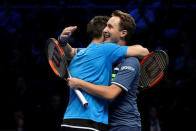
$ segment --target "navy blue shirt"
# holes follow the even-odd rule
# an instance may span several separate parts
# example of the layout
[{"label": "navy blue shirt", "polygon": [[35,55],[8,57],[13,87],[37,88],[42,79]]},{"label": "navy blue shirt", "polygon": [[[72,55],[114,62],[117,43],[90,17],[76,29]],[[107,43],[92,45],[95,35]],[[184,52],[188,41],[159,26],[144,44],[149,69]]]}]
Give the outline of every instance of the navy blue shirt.
[{"label": "navy blue shirt", "polygon": [[141,123],[140,114],[138,110],[137,103],[137,99],[136,92],[138,87],[140,71],[140,64],[137,58],[133,57],[130,57],[125,59],[125,61],[114,68],[113,73],[116,75],[111,83],[114,84],[115,84],[122,88],[122,92],[121,93],[115,100],[110,103],[109,108],[110,106],[109,113],[109,122],[110,126],[127,125],[125,126],[136,127],[141,127]]}]

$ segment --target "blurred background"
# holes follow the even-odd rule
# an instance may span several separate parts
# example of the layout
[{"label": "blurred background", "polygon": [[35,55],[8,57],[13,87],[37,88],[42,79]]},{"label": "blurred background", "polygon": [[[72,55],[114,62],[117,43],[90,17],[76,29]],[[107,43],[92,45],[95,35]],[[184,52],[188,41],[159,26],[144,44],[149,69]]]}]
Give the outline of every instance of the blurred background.
[{"label": "blurred background", "polygon": [[[65,81],[61,80],[53,73],[48,64],[45,54],[44,47],[47,39],[51,37],[57,38],[60,33],[66,26],[77,25],[78,29],[74,34],[71,41],[72,47],[86,47],[89,41],[86,35],[86,26],[90,19],[97,15],[110,15],[114,10],[119,9],[132,15],[136,22],[137,30],[132,43],[139,43],[151,50],[162,49],[168,53],[169,57],[169,67],[162,81],[153,88],[146,90],[138,91],[138,105],[141,115],[143,131],[152,131],[153,124],[159,127],[156,131],[192,131],[196,130],[194,123],[195,115],[195,104],[196,96],[194,90],[195,87],[194,82],[196,79],[196,61],[194,51],[196,36],[195,30],[196,16],[196,1],[194,0],[96,0],[0,0],[0,36],[1,40],[0,63],[1,84],[0,89],[0,131],[58,131],[68,100],[69,94],[69,89]],[[158,124],[152,121],[157,120]]]}]

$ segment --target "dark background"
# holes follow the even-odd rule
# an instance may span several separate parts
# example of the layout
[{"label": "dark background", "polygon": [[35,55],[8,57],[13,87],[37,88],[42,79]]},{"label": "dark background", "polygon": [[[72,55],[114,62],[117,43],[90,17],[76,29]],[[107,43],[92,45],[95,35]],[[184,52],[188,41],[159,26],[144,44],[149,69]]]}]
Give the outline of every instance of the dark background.
[{"label": "dark background", "polygon": [[123,0],[119,1],[115,0],[39,0],[0,0],[0,36],[1,40],[0,45],[0,72],[1,76],[0,97],[0,130],[17,130],[21,128],[26,131],[32,130],[34,131],[41,130],[46,131],[50,130],[54,131],[58,130],[67,104],[69,93],[69,89],[64,81],[57,78],[50,68],[45,57],[44,47],[47,39],[51,37],[57,38],[59,34],[66,26],[77,25],[78,29],[74,34],[71,42],[73,47],[86,47],[89,41],[86,35],[86,25],[93,16],[100,15],[110,15],[114,10],[118,9],[131,14],[135,19],[137,26],[137,30],[132,43],[139,43],[151,50],[162,49],[168,53],[170,59],[169,67],[162,81],[153,88],[146,90],[142,90],[138,92],[138,105],[141,115],[143,131],[149,131],[150,127],[150,121],[152,108],[157,111],[156,117],[159,119],[160,125],[162,131],[190,131],[195,130],[194,122],[195,116],[195,100],[194,84],[196,72],[195,68],[196,62],[194,51],[195,37],[195,31],[196,1],[192,0],[151,0],[145,1],[139,0]]}]

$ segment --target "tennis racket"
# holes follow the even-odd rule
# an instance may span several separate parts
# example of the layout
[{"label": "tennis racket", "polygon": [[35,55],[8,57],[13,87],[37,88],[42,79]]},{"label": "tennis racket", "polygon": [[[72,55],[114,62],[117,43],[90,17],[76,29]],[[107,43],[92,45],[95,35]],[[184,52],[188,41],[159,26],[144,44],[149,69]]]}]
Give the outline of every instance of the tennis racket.
[{"label": "tennis racket", "polygon": [[143,88],[143,89],[147,88],[151,88],[152,87],[156,84],[162,79],[167,68],[169,63],[169,58],[166,52],[162,50],[158,50],[150,52],[148,56],[144,57],[140,63],[140,76],[139,87]]},{"label": "tennis racket", "polygon": [[[67,61],[65,55],[65,53],[63,49],[60,45],[58,41],[54,38],[49,38],[47,41],[46,45],[46,49],[48,61],[51,68],[56,75],[65,80],[67,80],[67,78],[71,78],[72,77],[69,70]],[[83,95],[80,91],[81,90],[75,89],[74,90],[74,91],[80,100],[83,105],[83,106],[87,106],[88,104],[88,103]]]}]

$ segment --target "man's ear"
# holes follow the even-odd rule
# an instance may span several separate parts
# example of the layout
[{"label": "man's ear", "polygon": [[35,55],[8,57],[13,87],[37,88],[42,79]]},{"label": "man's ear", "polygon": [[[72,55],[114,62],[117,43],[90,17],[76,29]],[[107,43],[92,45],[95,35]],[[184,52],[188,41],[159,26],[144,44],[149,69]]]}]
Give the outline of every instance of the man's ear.
[{"label": "man's ear", "polygon": [[126,38],[124,37],[128,34],[127,30],[122,30],[120,36],[122,38]]}]

